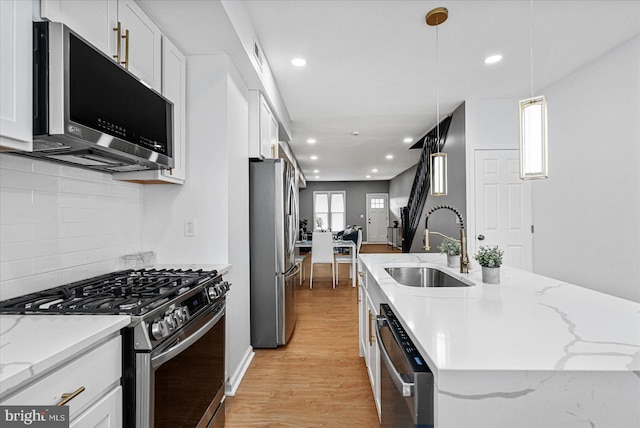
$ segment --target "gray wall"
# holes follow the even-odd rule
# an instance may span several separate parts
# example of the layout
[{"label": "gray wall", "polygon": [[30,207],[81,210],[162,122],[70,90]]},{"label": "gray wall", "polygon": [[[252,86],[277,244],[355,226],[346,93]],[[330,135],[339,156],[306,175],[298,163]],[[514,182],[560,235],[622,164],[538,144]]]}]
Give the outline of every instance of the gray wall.
[{"label": "gray wall", "polygon": [[[422,218],[412,244],[410,252],[423,252],[424,217],[429,209],[437,205],[451,205],[458,209],[466,222],[467,218],[466,207],[466,176],[465,147],[465,106],[463,102],[454,112],[443,151],[447,153],[448,171],[448,195],[436,197],[428,195],[422,215]],[[399,207],[406,206],[417,167],[413,167],[391,179],[389,187],[390,191],[390,208],[392,212],[391,222],[399,216]],[[460,227],[456,221],[456,217],[450,210],[440,210],[433,213],[429,219],[429,229],[458,239]],[[437,247],[443,239],[434,235],[430,239],[431,252],[439,252]]]},{"label": "gray wall", "polygon": [[346,191],[346,225],[358,225],[363,227],[363,241],[367,241],[366,228],[366,193],[389,193],[389,181],[341,181],[337,182],[323,181],[307,181],[307,187],[304,189],[300,189],[300,219],[307,219],[308,223],[307,230],[313,230],[313,191]]},{"label": "gray wall", "polygon": [[389,192],[390,224],[393,224],[394,220],[401,224],[401,217],[400,210],[407,205],[411,189],[418,165],[414,165],[414,166],[406,170],[390,180],[389,187]]}]

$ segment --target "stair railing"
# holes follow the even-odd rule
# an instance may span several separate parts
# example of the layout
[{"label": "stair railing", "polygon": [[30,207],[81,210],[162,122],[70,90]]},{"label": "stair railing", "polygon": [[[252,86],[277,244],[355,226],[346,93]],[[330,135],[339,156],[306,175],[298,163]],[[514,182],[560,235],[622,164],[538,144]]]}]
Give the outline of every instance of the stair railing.
[{"label": "stair railing", "polygon": [[437,141],[437,131],[436,126],[423,137],[424,141],[408,201],[407,206],[402,208],[401,216],[403,232],[402,247],[404,254],[409,252],[414,238],[420,222],[421,216],[430,188],[430,158],[431,154],[437,151],[442,151],[444,147],[452,116],[450,114],[440,122],[440,142]]}]

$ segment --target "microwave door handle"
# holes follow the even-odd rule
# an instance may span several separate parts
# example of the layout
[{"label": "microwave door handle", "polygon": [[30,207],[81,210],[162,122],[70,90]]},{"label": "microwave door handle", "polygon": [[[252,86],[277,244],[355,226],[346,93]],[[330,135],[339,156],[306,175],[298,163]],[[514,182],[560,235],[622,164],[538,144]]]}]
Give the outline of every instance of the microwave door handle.
[{"label": "microwave door handle", "polygon": [[224,316],[226,311],[222,310],[216,314],[216,316],[210,320],[193,334],[188,337],[184,340],[171,347],[162,353],[156,356],[151,359],[151,365],[154,370],[160,366],[185,350],[204,335]]},{"label": "microwave door handle", "polygon": [[411,397],[413,394],[415,383],[409,383],[404,381],[392,362],[383,342],[380,333],[380,322],[375,322],[375,331],[380,350],[380,354],[390,376],[398,390],[401,392],[403,397]]}]

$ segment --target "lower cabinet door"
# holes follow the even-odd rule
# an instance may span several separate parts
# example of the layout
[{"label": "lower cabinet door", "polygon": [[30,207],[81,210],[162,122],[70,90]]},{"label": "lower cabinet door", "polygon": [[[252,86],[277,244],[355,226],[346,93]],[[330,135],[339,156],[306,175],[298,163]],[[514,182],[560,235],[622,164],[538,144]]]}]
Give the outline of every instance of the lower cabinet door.
[{"label": "lower cabinet door", "polygon": [[122,387],[118,385],[93,405],[76,417],[70,424],[70,428],[121,428],[123,424],[122,399]]}]

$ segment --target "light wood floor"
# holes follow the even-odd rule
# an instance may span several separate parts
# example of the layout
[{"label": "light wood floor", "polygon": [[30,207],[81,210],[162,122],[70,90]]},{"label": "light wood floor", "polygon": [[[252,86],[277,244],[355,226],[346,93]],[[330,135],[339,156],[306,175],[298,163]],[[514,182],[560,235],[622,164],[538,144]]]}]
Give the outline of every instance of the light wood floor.
[{"label": "light wood floor", "polygon": [[[339,285],[332,289],[330,270],[317,268],[314,272],[313,289],[309,289],[308,277],[296,291],[297,324],[289,344],[275,349],[255,349],[256,354],[235,396],[227,399],[226,427],[370,427],[380,427],[364,362],[358,353],[358,322],[357,289],[351,287],[347,264],[340,268]],[[363,245],[360,252],[392,252],[387,245]],[[310,256],[304,273],[309,273],[308,265]]]}]

